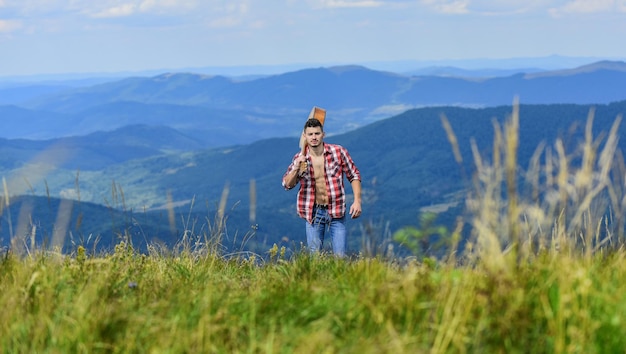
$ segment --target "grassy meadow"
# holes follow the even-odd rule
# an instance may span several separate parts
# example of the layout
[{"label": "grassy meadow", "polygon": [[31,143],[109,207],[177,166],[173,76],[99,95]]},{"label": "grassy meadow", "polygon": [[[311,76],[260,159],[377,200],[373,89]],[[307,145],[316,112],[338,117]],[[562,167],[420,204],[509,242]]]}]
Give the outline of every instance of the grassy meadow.
[{"label": "grassy meadow", "polygon": [[[487,157],[474,150],[475,174],[467,184],[466,211],[452,230],[435,228],[446,244],[444,255],[435,258],[425,249],[412,249],[414,256],[402,259],[385,255],[337,259],[330,255],[309,255],[301,251],[272,247],[265,255],[220,253],[221,227],[199,236],[203,243],[188,242],[173,250],[150,246],[148,253],[140,253],[123,241],[107,254],[91,254],[80,245],[68,256],[44,249],[23,251],[14,245],[1,253],[0,270],[2,321],[0,325],[0,350],[4,353],[572,353],[624,353],[626,346],[626,253],[623,247],[626,200],[625,165],[617,147],[619,118],[603,138],[595,138],[589,124],[578,151],[566,152],[561,142],[539,147],[530,166],[519,167],[516,160],[518,114],[515,109],[503,127],[494,123],[495,136],[492,153]],[[429,232],[406,232],[402,241],[420,245]],[[442,118],[453,152],[461,163],[453,128]],[[465,231],[467,242],[458,242]]]}]

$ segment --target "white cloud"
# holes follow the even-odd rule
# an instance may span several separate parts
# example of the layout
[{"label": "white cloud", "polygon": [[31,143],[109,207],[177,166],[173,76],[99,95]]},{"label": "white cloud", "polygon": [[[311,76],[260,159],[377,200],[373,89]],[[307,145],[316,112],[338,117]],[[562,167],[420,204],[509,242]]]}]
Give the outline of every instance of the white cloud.
[{"label": "white cloud", "polygon": [[[471,3],[468,7],[470,12],[487,15],[510,15],[527,13],[532,12],[545,12],[545,9],[553,4],[555,0],[512,0],[505,1],[487,0],[471,0]],[[562,0],[556,0],[557,1],[564,1]]]},{"label": "white cloud", "polygon": [[139,7],[142,11],[149,11],[153,9],[166,8],[173,7],[176,5],[176,1],[160,0],[162,1],[154,0],[145,0],[140,2]]},{"label": "white cloud", "polygon": [[144,0],[139,2],[138,7],[141,12],[148,13],[173,13],[184,13],[193,11],[200,6],[197,0]]},{"label": "white cloud", "polygon": [[124,17],[132,15],[136,12],[136,5],[128,3],[127,4],[123,4],[105,9],[101,11],[94,13],[92,16],[96,18],[107,18]]},{"label": "white cloud", "polygon": [[614,7],[614,0],[574,0],[561,7],[561,11],[566,12],[586,13],[599,12],[607,11]]},{"label": "white cloud", "polygon": [[209,6],[205,6],[202,10],[206,14],[206,19],[205,21],[210,28],[232,28],[237,27],[245,23],[249,25],[259,26],[259,21],[250,17],[251,13],[253,18],[255,14],[250,9],[249,1],[224,1],[223,4],[213,3]]},{"label": "white cloud", "polygon": [[322,6],[329,8],[359,8],[378,7],[383,5],[384,1],[368,0],[322,0]]},{"label": "white cloud", "polygon": [[212,7],[224,3],[233,3],[237,1],[212,0],[208,1],[194,0],[100,0],[96,1],[82,0],[0,0],[0,6],[20,15],[25,17],[44,16],[65,16],[72,13],[85,15],[90,18],[95,17],[108,17],[125,16],[142,13],[167,14],[171,15],[176,14],[192,13],[197,7]]},{"label": "white cloud", "polygon": [[[261,28],[269,16],[283,16],[285,11],[284,4],[278,2],[269,4],[260,0],[100,0],[96,1],[82,0],[0,0],[3,21],[11,18],[23,20],[23,28],[27,27],[35,32],[72,32],[78,30],[101,30],[98,24],[104,21],[115,26],[142,27],[154,27],[163,26],[171,28],[177,27],[208,26],[214,28],[234,28],[243,24],[247,27]],[[15,29],[15,24],[3,23],[2,30],[6,31]],[[256,8],[251,10],[253,4]]]},{"label": "white cloud", "polygon": [[61,13],[76,7],[76,5],[80,0],[21,0],[0,0],[0,6],[12,12],[12,13],[27,17],[36,16],[43,14],[57,13]]},{"label": "white cloud", "polygon": [[445,14],[464,14],[469,12],[468,8],[469,0],[421,0],[421,3],[437,12]]},{"label": "white cloud", "polygon": [[559,16],[567,14],[585,14],[598,13],[621,12],[626,12],[626,0],[572,0],[563,5],[550,8],[549,11],[552,15]]},{"label": "white cloud", "polygon": [[227,17],[222,17],[209,21],[208,26],[208,27],[215,28],[230,28],[235,27],[241,24],[241,20],[239,18],[231,16],[225,16]]},{"label": "white cloud", "polygon": [[165,15],[169,16],[189,13],[193,13],[198,6],[198,0],[136,0],[127,0],[124,4],[117,1],[99,2],[95,4],[102,6],[98,9],[90,9],[87,5],[83,11],[91,14],[92,17],[102,18],[115,17],[123,17],[141,14]]},{"label": "white cloud", "polygon": [[549,13],[553,15],[562,15],[570,13],[586,14],[595,13],[626,12],[626,0],[512,0],[508,1],[496,0],[418,0],[418,3],[425,7],[442,14],[466,14],[489,15],[513,15],[533,12],[540,13]]},{"label": "white cloud", "polygon": [[[22,25],[20,21],[14,20],[4,20],[0,19],[0,33],[9,33],[14,31],[22,27]],[[1,3],[0,3],[1,6],[3,4]]]},{"label": "white cloud", "polygon": [[454,1],[445,3],[440,5],[439,10],[444,13],[451,14],[462,14],[469,13],[468,7],[469,3],[469,0],[461,0],[457,1]]}]

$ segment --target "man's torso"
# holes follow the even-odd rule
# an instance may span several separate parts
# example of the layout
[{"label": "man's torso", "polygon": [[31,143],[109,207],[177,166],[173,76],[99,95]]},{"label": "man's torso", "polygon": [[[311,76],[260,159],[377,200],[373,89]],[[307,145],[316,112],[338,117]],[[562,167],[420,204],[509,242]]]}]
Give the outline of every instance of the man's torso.
[{"label": "man's torso", "polygon": [[311,156],[313,167],[313,174],[315,181],[315,204],[327,205],[329,204],[328,195],[326,188],[325,173],[325,158],[323,154],[319,156]]}]

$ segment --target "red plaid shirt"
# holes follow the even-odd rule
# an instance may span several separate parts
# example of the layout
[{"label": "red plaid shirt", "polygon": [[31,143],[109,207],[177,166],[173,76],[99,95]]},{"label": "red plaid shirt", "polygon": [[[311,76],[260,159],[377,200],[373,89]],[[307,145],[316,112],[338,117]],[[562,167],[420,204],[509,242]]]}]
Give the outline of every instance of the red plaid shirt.
[{"label": "red plaid shirt", "polygon": [[[329,206],[328,210],[331,217],[336,218],[340,218],[344,216],[346,210],[344,185],[343,181],[344,173],[350,183],[354,180],[361,180],[360,173],[348,152],[345,148],[339,145],[324,143],[325,171],[326,190],[328,194]],[[308,164],[308,168],[303,177],[299,178],[300,186],[297,198],[297,212],[300,217],[311,223],[313,222],[313,209],[315,202],[315,182],[312,161],[307,149],[306,156]],[[296,168],[292,162],[284,175],[282,184],[284,188],[288,190],[295,187],[288,188],[285,183],[286,176]],[[300,156],[301,152],[298,152],[293,158],[293,160]]]}]

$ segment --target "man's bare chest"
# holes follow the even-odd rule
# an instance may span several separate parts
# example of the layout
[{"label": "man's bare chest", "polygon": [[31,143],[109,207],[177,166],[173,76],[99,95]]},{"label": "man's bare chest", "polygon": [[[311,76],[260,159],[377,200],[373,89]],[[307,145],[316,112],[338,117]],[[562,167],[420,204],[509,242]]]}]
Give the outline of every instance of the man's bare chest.
[{"label": "man's bare chest", "polygon": [[315,176],[321,176],[324,174],[325,168],[324,161],[324,157],[322,156],[312,156],[312,159],[311,157],[314,172]]}]

